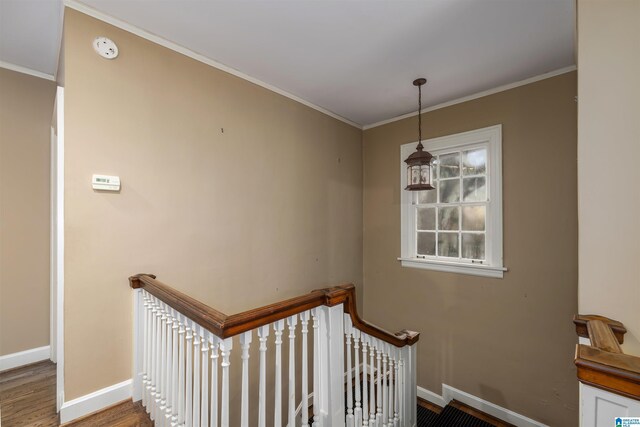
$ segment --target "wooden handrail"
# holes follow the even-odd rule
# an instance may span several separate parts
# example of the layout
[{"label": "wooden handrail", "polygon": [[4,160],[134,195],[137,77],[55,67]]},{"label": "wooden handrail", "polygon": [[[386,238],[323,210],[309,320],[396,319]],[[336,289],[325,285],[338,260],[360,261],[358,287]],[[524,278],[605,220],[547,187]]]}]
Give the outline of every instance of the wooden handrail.
[{"label": "wooden handrail", "polygon": [[578,369],[578,378],[580,382],[630,398],[640,400],[640,357],[624,354],[620,346],[626,329],[622,323],[605,317],[590,315],[583,316],[577,315],[574,319],[577,335],[590,339],[591,345],[576,344],[575,364]]},{"label": "wooden handrail", "polygon": [[611,329],[620,344],[624,344],[624,336],[627,331],[622,323],[602,316],[594,315],[575,315],[573,321],[576,328],[576,333],[580,336],[586,338],[590,338],[587,329],[587,322],[594,320],[600,320],[607,324]]},{"label": "wooden handrail", "polygon": [[232,315],[227,315],[206,305],[183,293],[176,290],[157,280],[155,275],[149,274],[139,274],[129,278],[130,287],[134,289],[142,288],[171,307],[194,321],[220,338],[228,338],[254,329],[322,305],[327,306],[344,305],[344,312],[349,314],[354,327],[372,336],[398,347],[415,344],[419,338],[419,333],[405,330],[393,334],[362,320],[357,313],[355,293],[355,288],[354,284],[349,284],[315,290],[305,295]]}]

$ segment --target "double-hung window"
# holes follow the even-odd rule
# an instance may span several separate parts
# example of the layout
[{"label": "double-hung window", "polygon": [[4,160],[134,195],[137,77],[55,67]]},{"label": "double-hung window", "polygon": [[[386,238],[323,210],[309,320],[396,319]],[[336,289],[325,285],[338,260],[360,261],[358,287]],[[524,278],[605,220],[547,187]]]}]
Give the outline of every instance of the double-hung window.
[{"label": "double-hung window", "polygon": [[503,277],[502,234],[501,124],[482,129],[423,141],[424,148],[434,156],[434,166],[431,171],[434,190],[422,191],[405,191],[406,181],[406,166],[403,161],[415,150],[416,142],[401,146],[401,232],[402,252],[399,260],[405,266],[493,277]]}]

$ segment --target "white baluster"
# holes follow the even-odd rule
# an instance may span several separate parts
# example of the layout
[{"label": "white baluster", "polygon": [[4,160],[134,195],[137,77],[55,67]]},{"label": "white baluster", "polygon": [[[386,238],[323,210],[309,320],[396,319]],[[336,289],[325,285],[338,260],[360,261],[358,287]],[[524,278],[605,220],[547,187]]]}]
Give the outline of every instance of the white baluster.
[{"label": "white baluster", "polygon": [[201,426],[205,427],[209,425],[209,398],[208,394],[209,386],[209,375],[208,371],[209,361],[209,345],[207,337],[209,332],[203,329],[201,331],[201,355],[202,359],[201,366],[202,375],[201,386],[201,402],[200,407],[201,411],[200,420]]},{"label": "white baluster", "polygon": [[201,327],[194,322],[193,325],[194,332],[193,341],[193,416],[192,421],[194,427],[200,426],[200,406],[201,388],[200,381],[201,377],[200,362],[200,352],[201,344],[200,331]]},{"label": "white baluster", "polygon": [[372,369],[368,367],[367,360],[369,340],[369,336],[363,333],[361,334],[362,340],[362,348],[363,370],[362,378],[363,380],[363,393],[362,397],[363,409],[362,408],[363,423],[362,421],[363,426],[369,426],[369,422],[368,401],[369,398],[368,393],[368,380],[367,375],[372,373]]},{"label": "white baluster", "polygon": [[353,328],[354,349],[355,363],[355,407],[354,411],[355,421],[355,425],[358,427],[362,427],[362,415],[361,400],[360,377],[360,334],[360,330]]},{"label": "white baluster", "polygon": [[294,426],[295,420],[296,405],[295,400],[295,328],[297,324],[297,315],[294,315],[287,318],[287,322],[289,329],[289,373],[288,396],[288,426]]},{"label": "white baluster", "polygon": [[242,366],[241,411],[241,427],[249,427],[249,355],[250,345],[252,341],[252,331],[249,331],[241,334],[240,338]]},{"label": "white baluster", "polygon": [[369,363],[370,373],[369,377],[370,383],[369,410],[369,417],[370,425],[377,426],[376,419],[376,410],[375,387],[375,361],[375,339],[369,336]]},{"label": "white baluster", "polygon": [[394,409],[394,380],[393,376],[394,372],[395,356],[395,347],[388,344],[388,358],[389,362],[388,369],[388,418],[387,423],[389,427],[393,427]]},{"label": "white baluster", "polygon": [[388,356],[386,352],[387,344],[385,343],[381,343],[383,348],[382,361],[383,368],[380,374],[382,377],[382,418],[381,422],[383,427],[387,427],[388,415],[388,380],[387,376],[388,366]]},{"label": "white baluster", "polygon": [[301,406],[301,422],[303,427],[309,427],[308,392],[308,325],[310,314],[308,310],[300,314],[302,338],[302,378],[301,391],[302,395]]},{"label": "white baluster", "polygon": [[180,427],[185,424],[185,406],[186,402],[185,387],[185,371],[186,367],[185,344],[185,325],[184,320],[180,314],[178,314],[179,325],[178,336],[179,343],[178,348],[178,397],[179,401],[178,408],[178,417],[177,422]]},{"label": "white baluster", "polygon": [[230,355],[233,343],[231,338],[226,338],[220,342],[220,347],[222,359],[221,368],[222,366],[222,381],[221,412],[221,427],[229,427],[229,377]]},{"label": "white baluster", "polygon": [[260,360],[259,361],[259,399],[258,422],[258,427],[266,427],[266,361],[267,339],[269,335],[269,325],[258,327]]},{"label": "white baluster", "polygon": [[274,419],[274,427],[282,427],[282,405],[281,401],[282,391],[282,370],[281,357],[282,332],[284,328],[284,320],[280,320],[273,323],[275,336],[275,346],[276,350],[275,357],[275,396]]},{"label": "white baluster", "polygon": [[149,322],[150,320],[149,328],[150,332],[149,337],[149,378],[147,381],[147,406],[146,410],[150,417],[153,417],[153,402],[155,398],[155,394],[153,388],[153,383],[155,379],[155,353],[156,331],[156,308],[154,300],[150,298],[149,315]]},{"label": "white baluster", "polygon": [[149,352],[148,339],[150,331],[149,330],[148,314],[149,308],[149,304],[146,292],[142,289],[142,294],[144,301],[143,305],[144,309],[144,323],[143,327],[144,333],[143,337],[144,341],[143,356],[143,367],[142,390],[142,403],[143,407],[147,407],[147,400],[146,389],[148,378],[148,356]]},{"label": "white baluster", "polygon": [[351,318],[349,314],[344,314],[344,326],[346,342],[347,377],[346,379],[347,395],[346,427],[354,427],[353,403],[352,379],[352,356],[351,352],[352,326]]},{"label": "white baluster", "polygon": [[394,399],[394,414],[393,423],[394,427],[399,427],[399,394],[400,390],[399,373],[399,355],[400,353],[398,348],[395,348],[394,351],[395,364],[394,365],[394,380],[395,380],[394,384],[395,388]]},{"label": "white baluster", "polygon": [[381,364],[382,354],[382,342],[379,340],[375,340],[377,341],[376,350],[377,372],[377,387],[376,410],[376,425],[380,427],[382,424],[382,368]]},{"label": "white baluster", "polygon": [[161,402],[161,368],[162,338],[161,340],[162,333],[161,324],[162,310],[157,300],[156,302],[157,309],[156,316],[156,340],[154,352],[155,352],[155,377],[154,382],[155,390],[155,394],[153,412],[153,418],[160,426],[161,424],[159,409]]},{"label": "white baluster", "polygon": [[147,397],[146,410],[149,414],[152,401],[152,397],[151,393],[152,389],[153,369],[153,359],[154,349],[153,345],[154,341],[154,333],[153,324],[155,316],[153,311],[154,307],[153,301],[148,294],[149,309],[147,314],[149,325],[149,336],[147,337],[148,345],[148,353],[146,357],[147,361],[147,372],[146,395]]},{"label": "white baluster", "polygon": [[166,341],[167,357],[166,377],[167,381],[165,386],[166,392],[166,398],[165,417],[167,421],[166,425],[170,425],[171,421],[174,389],[173,387],[174,383],[173,370],[173,317],[171,308],[167,306],[167,323],[166,321],[167,337]]},{"label": "white baluster", "polygon": [[172,392],[171,401],[171,426],[177,426],[179,401],[178,388],[179,381],[178,374],[178,339],[179,323],[176,310],[172,310],[171,314],[172,318],[172,368],[172,382],[171,388]]},{"label": "white baluster", "polygon": [[193,425],[193,353],[193,340],[194,338],[190,320],[186,319],[186,372],[185,374],[186,382],[185,386],[186,390],[185,413],[185,426],[190,427]]},{"label": "white baluster", "polygon": [[160,323],[159,322],[160,328],[160,358],[159,385],[158,392],[160,399],[157,416],[157,421],[160,426],[165,426],[165,417],[164,419],[166,404],[166,322],[167,320],[165,307],[165,303],[160,303],[161,312]]},{"label": "white baluster", "polygon": [[405,421],[405,386],[404,359],[403,357],[404,349],[401,349],[399,360],[399,372],[400,376],[399,393],[400,410],[399,419],[399,425],[404,425]]},{"label": "white baluster", "polygon": [[400,424],[400,417],[397,415],[400,410],[400,379],[399,375],[400,367],[398,364],[398,360],[400,353],[399,349],[397,347],[395,350],[395,360],[394,373],[395,381],[394,385],[396,390],[394,394],[393,411],[393,426],[398,427]]},{"label": "white baluster", "polygon": [[161,331],[161,350],[160,373],[160,388],[159,386],[160,402],[158,416],[158,421],[161,427],[165,425],[165,420],[166,398],[167,392],[166,388],[167,380],[167,347],[166,349],[167,341],[167,321],[166,308],[163,302],[161,307],[162,311],[162,315],[160,319]]},{"label": "white baluster", "polygon": [[156,345],[156,316],[157,310],[154,299],[150,297],[150,311],[149,315],[150,325],[149,350],[148,358],[149,370],[147,389],[148,396],[147,399],[147,406],[146,410],[149,414],[152,420],[154,419],[153,411],[155,400],[155,356],[157,352]]},{"label": "white baluster", "polygon": [[211,341],[210,345],[211,351],[211,399],[211,406],[210,427],[218,427],[218,358],[219,360],[218,349],[219,339],[215,335],[211,334],[210,337]]},{"label": "white baluster", "polygon": [[320,350],[319,321],[318,314],[319,316],[319,311],[314,308],[311,312],[313,323],[313,338],[314,342],[313,353],[313,410],[313,420],[312,427],[318,427],[320,424],[319,401],[320,389],[320,376],[319,363],[320,363],[318,354]]}]

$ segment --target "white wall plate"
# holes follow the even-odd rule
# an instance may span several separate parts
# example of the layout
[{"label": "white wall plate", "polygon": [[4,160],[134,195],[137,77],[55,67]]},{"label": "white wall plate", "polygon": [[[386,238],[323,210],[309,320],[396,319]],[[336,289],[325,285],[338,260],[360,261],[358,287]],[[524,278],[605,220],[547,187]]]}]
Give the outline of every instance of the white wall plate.
[{"label": "white wall plate", "polygon": [[92,179],[92,187],[94,190],[111,191],[116,191],[116,192],[120,190],[120,178],[117,176],[110,176],[93,174]]}]

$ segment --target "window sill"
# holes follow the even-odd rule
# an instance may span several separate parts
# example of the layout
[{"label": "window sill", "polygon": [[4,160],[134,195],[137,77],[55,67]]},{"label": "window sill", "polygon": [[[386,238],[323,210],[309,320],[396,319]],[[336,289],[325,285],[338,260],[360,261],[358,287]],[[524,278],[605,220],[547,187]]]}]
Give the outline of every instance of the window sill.
[{"label": "window sill", "polygon": [[418,268],[446,272],[450,272],[470,275],[497,278],[503,278],[503,273],[508,270],[503,267],[496,267],[484,265],[472,264],[465,264],[442,261],[440,261],[412,258],[403,258],[401,257],[397,260],[401,262],[402,267]]}]

